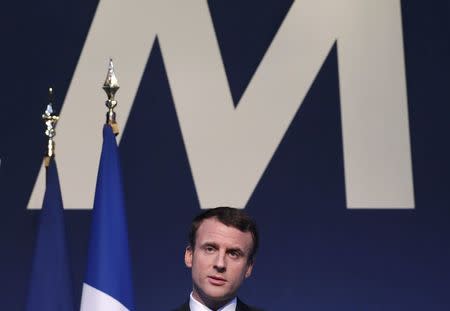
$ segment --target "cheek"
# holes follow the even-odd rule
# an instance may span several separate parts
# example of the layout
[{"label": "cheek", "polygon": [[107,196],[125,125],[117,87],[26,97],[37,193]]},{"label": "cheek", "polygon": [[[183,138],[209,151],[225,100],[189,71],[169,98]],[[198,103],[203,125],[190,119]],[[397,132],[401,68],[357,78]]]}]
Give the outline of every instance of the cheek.
[{"label": "cheek", "polygon": [[207,261],[208,262],[206,257],[199,253],[194,253],[192,259],[192,269],[200,272],[203,271],[208,265]]},{"label": "cheek", "polygon": [[247,276],[248,267],[245,263],[244,265],[237,265],[229,269],[230,271],[235,277],[237,279],[244,280]]}]

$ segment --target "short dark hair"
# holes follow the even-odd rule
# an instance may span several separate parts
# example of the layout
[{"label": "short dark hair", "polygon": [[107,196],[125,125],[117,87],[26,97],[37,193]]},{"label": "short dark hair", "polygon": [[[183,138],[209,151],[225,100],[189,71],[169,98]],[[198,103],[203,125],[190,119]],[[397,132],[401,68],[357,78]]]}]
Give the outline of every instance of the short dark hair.
[{"label": "short dark hair", "polygon": [[189,245],[194,251],[197,230],[205,219],[215,218],[224,225],[235,228],[243,232],[250,232],[252,236],[253,246],[248,259],[250,263],[253,263],[259,244],[259,236],[256,224],[248,214],[243,210],[230,207],[218,207],[204,211],[195,217],[192,222],[189,234]]}]

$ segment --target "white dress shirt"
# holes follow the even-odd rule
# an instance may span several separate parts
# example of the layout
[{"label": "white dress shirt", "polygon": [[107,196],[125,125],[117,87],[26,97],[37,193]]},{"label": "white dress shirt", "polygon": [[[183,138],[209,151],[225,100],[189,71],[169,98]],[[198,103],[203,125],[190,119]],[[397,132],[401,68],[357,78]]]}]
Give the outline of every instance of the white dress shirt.
[{"label": "white dress shirt", "polygon": [[[193,297],[192,292],[191,292],[190,296],[190,300],[189,304],[190,308],[191,311],[214,311],[205,306]],[[235,311],[236,309],[237,303],[237,299],[235,298],[222,307],[217,310],[218,311]]]}]

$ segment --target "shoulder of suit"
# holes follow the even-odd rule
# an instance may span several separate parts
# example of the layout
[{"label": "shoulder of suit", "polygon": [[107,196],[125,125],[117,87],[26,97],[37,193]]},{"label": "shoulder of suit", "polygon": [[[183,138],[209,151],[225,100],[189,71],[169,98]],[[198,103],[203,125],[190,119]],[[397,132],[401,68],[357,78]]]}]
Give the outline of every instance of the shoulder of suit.
[{"label": "shoulder of suit", "polygon": [[248,305],[243,302],[238,298],[237,301],[237,307],[236,311],[263,311],[262,309],[256,308],[253,307]]},{"label": "shoulder of suit", "polygon": [[187,303],[189,302],[185,303],[176,309],[172,310],[173,311],[190,311],[189,303]]}]

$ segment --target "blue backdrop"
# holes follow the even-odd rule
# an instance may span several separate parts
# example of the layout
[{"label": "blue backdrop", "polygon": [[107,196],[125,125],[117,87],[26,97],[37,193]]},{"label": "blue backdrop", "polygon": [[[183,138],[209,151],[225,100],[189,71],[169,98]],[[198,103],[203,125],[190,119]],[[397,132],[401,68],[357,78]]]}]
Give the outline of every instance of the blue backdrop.
[{"label": "blue backdrop", "polygon": [[[415,202],[415,210],[350,210],[346,206],[336,44],[332,49],[282,141],[257,186],[246,208],[257,221],[261,232],[261,245],[253,276],[246,282],[240,294],[245,302],[273,310],[450,310],[450,200],[448,195],[450,187],[450,104],[448,100],[449,76],[450,5],[448,1],[411,1],[401,1]],[[41,163],[46,144],[40,118],[45,107],[47,86],[54,85],[59,111],[73,74],[97,6],[97,1],[43,1],[10,1],[2,5],[0,20],[2,40],[0,82],[2,93],[0,104],[0,204],[1,208],[0,303],[2,310],[23,310],[25,303],[38,212],[26,209]],[[183,256],[190,219],[200,211],[199,204],[158,41],[153,47],[120,144],[126,199],[136,305],[138,310],[169,310],[187,299],[191,287],[189,271],[184,267]],[[208,1],[234,103],[238,102],[292,3],[288,0],[268,1]],[[66,210],[65,215],[76,305],[80,302],[82,280],[85,272],[91,211],[87,210]]]}]

